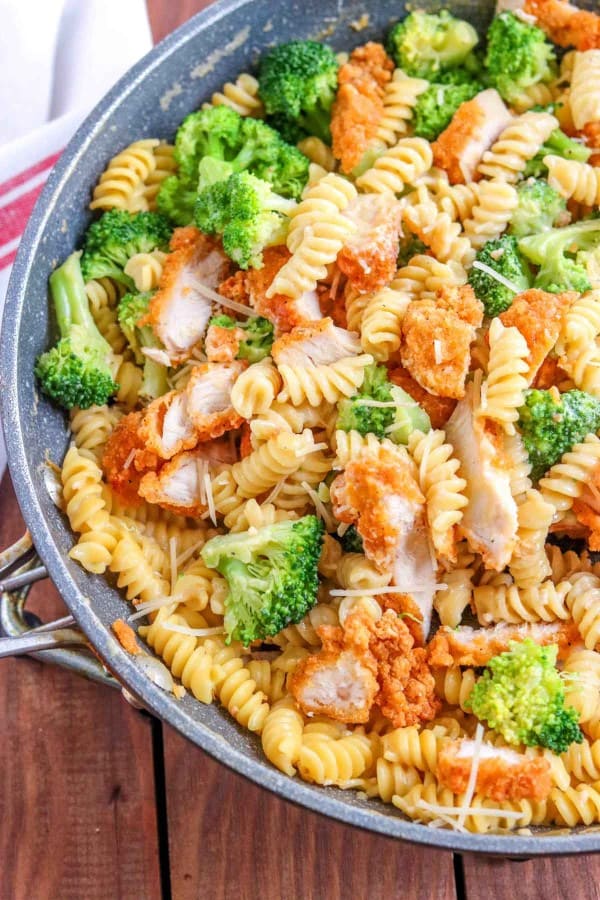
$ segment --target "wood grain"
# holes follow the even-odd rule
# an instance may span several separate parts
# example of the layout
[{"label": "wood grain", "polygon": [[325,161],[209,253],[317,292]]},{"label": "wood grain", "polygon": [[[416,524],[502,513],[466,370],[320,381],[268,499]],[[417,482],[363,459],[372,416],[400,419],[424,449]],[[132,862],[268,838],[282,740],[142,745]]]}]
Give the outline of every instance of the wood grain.
[{"label": "wood grain", "polygon": [[165,763],[172,890],[174,899],[185,900],[208,897],[212,900],[333,900],[351,897],[379,900],[400,897],[413,900],[451,900],[455,897],[452,854],[423,850],[341,825],[281,800],[225,769],[170,729],[165,729]]},{"label": "wood grain", "polygon": [[[2,866],[0,897],[12,900],[88,900],[112,898],[155,900],[161,898],[151,730],[151,722],[126,704],[118,692],[87,682],[65,671],[28,659],[0,661],[0,794],[1,800],[0,855]],[[23,525],[8,475],[0,486],[0,546],[5,547],[22,533]],[[37,584],[35,608],[47,620],[65,609],[50,581]]]},{"label": "wood grain", "polygon": [[467,900],[521,900],[590,900],[598,900],[600,896],[600,857],[591,855],[554,859],[544,858],[524,862],[492,860],[467,854],[464,858],[465,887]]}]

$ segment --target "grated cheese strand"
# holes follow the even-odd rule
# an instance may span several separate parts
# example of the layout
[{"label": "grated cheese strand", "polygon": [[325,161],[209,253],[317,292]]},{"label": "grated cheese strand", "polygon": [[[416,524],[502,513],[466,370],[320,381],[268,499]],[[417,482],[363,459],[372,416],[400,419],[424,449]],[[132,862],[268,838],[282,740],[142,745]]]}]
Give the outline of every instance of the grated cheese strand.
[{"label": "grated cheese strand", "polygon": [[472,265],[473,268],[481,270],[490,277],[497,281],[515,294],[521,293],[519,287],[489,266],[477,260],[475,260]]},{"label": "grated cheese strand", "polygon": [[470,807],[475,791],[481,751],[484,735],[484,729],[482,724],[478,723],[475,733],[471,768],[467,787],[460,809],[461,810],[457,824],[463,827],[467,814],[466,810]]}]

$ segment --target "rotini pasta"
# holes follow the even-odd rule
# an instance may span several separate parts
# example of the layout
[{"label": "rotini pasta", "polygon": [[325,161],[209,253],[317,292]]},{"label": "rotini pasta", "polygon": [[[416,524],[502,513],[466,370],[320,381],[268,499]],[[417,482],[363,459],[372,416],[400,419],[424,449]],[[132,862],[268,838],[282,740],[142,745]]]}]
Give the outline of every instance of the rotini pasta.
[{"label": "rotini pasta", "polygon": [[516,182],[529,160],[533,158],[550,135],[559,126],[556,118],[549,113],[529,111],[521,115],[504,130],[489,151],[485,152],[477,170],[480,176],[492,179],[497,179],[511,183]]},{"label": "rotini pasta", "polygon": [[414,137],[410,138],[402,138],[391,148],[378,157],[371,169],[369,169],[356,180],[357,187],[364,192],[379,193],[390,192],[396,194],[401,194],[406,185],[413,184],[430,169],[433,161],[433,156],[429,143],[423,139]]},{"label": "rotini pasta", "polygon": [[544,163],[548,169],[548,183],[567,199],[571,199],[588,207],[600,205],[600,170],[586,163],[567,159],[550,154],[544,158]]},{"label": "rotini pasta", "polygon": [[391,80],[385,86],[385,92],[383,98],[383,115],[380,121],[376,135],[376,140],[389,147],[393,146],[407,131],[418,96],[427,89],[428,83],[425,79],[408,77],[401,69],[396,69]]},{"label": "rotini pasta", "polygon": [[212,95],[210,104],[204,104],[204,108],[211,105],[215,106],[224,105],[229,107],[242,116],[249,116],[261,119],[264,115],[264,108],[258,93],[259,83],[253,76],[247,73],[243,73],[233,82],[227,82],[220,91]]},{"label": "rotini pasta", "polygon": [[575,128],[580,131],[589,123],[600,121],[600,93],[598,86],[600,79],[600,50],[592,49],[582,52],[574,52],[573,57],[573,62],[569,100],[569,105]]}]

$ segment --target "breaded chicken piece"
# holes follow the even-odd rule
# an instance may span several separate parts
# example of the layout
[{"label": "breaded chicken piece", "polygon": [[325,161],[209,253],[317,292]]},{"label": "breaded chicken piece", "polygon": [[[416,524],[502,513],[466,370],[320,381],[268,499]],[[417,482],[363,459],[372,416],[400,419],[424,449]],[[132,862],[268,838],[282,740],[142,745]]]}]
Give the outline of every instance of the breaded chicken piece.
[{"label": "breaded chicken piece", "polygon": [[[550,763],[543,757],[529,757],[510,748],[498,747],[484,742],[480,747],[475,787],[476,793],[497,801],[529,799],[539,802],[547,798],[552,787]],[[476,742],[470,739],[445,741],[439,751],[436,774],[439,783],[458,796],[466,791],[471,773]]]},{"label": "breaded chicken piece", "polygon": [[427,651],[423,648],[414,648],[414,641],[406,622],[389,609],[377,622],[369,621],[369,626],[372,633],[368,648],[376,659],[379,688],[375,701],[383,713],[395,727],[404,727],[423,723],[435,718],[442,705],[435,693],[435,681],[427,660]]},{"label": "breaded chicken piece", "polygon": [[273,323],[276,335],[288,332],[294,328],[322,318],[317,293],[313,291],[306,293],[296,300],[281,294],[267,297],[267,292],[278,272],[292,256],[285,246],[273,246],[265,249],[263,253],[263,268],[237,272],[217,288],[222,296],[243,304],[250,304],[255,310],[257,314],[269,319]]},{"label": "breaded chicken piece", "polygon": [[338,721],[349,723],[367,723],[371,709],[378,690],[376,661],[369,651],[369,629],[352,628],[350,616],[347,622],[348,627],[322,626],[317,630],[323,645],[320,652],[305,659],[295,669],[290,680],[289,688],[303,712],[310,715],[326,715]]},{"label": "breaded chicken piece", "polygon": [[489,89],[482,92],[460,106],[447,127],[432,145],[434,165],[445,170],[452,184],[468,183],[475,179],[477,167],[485,151],[489,149],[499,136],[512,120],[512,116],[496,90]]},{"label": "breaded chicken piece", "polygon": [[321,626],[317,631],[323,642],[323,650],[299,663],[290,680],[290,690],[304,713],[326,715],[336,720],[348,723],[364,723],[368,721],[372,705],[376,703],[396,727],[424,722],[433,719],[442,705],[434,693],[435,681],[425,659],[426,650],[413,648],[414,641],[404,622],[393,612],[387,611],[377,623],[364,613],[356,613],[349,616],[343,627]]},{"label": "breaded chicken piece", "polygon": [[428,660],[432,667],[468,666],[483,667],[495,656],[508,650],[511,641],[522,641],[529,637],[540,646],[556,644],[558,648],[558,657],[562,659],[567,656],[572,645],[580,643],[581,639],[573,622],[559,622],[546,623],[526,623],[517,625],[502,623],[490,628],[473,628],[469,626],[460,626],[455,629],[444,626],[439,629],[427,646]]},{"label": "breaded chicken piece", "polygon": [[481,418],[474,413],[479,404],[478,392],[472,382],[468,386],[466,396],[459,404],[446,426],[446,435],[460,464],[459,474],[467,483],[464,493],[468,501],[458,530],[466,537],[472,550],[481,554],[486,568],[502,571],[509,562],[516,544],[518,523],[516,504],[511,492],[510,475],[510,461],[504,455],[502,437]]},{"label": "breaded chicken piece", "polygon": [[587,538],[589,548],[593,551],[600,551],[600,467],[596,467],[591,473],[587,483],[580,498],[575,499],[572,510],[579,524],[589,529],[589,534]]},{"label": "breaded chicken piece", "polygon": [[449,398],[436,396],[425,390],[419,383],[415,381],[407,370],[402,365],[388,371],[390,381],[402,388],[407,393],[422,407],[430,418],[432,427],[436,429],[443,428],[452,414],[457,404],[456,400]]},{"label": "breaded chicken piece", "polygon": [[124,504],[136,506],[141,502],[138,493],[139,484],[144,471],[158,466],[160,460],[153,452],[146,449],[139,432],[143,411],[129,413],[119,421],[110,435],[105,447],[102,459],[102,467],[106,478],[113,491]]},{"label": "breaded chicken piece", "polygon": [[365,152],[374,141],[384,112],[383,97],[385,84],[391,80],[394,65],[381,44],[371,42],[353,51],[347,63],[341,66],[338,75],[338,91],[332,108],[331,127],[333,155],[340,160],[342,172],[349,173],[359,164]]},{"label": "breaded chicken piece", "polygon": [[279,337],[273,344],[271,354],[273,359],[277,365],[303,366],[320,365],[329,365],[342,359],[354,356],[361,353],[360,342],[356,334],[337,327],[330,318],[324,318],[319,322],[297,327],[290,332]]},{"label": "breaded chicken piece", "polygon": [[423,298],[410,303],[404,315],[401,326],[402,331],[400,354],[403,365],[423,388],[437,395],[457,399],[464,397],[466,380],[470,365],[470,346],[483,319],[483,304],[476,298],[471,286],[449,286],[438,291],[436,299]]},{"label": "breaded chicken piece", "polygon": [[172,364],[180,363],[186,360],[203,336],[212,312],[212,302],[198,287],[202,285],[214,290],[228,275],[231,270],[231,263],[215,240],[202,234],[198,229],[190,226],[175,230],[170,245],[171,251],[166,257],[159,283],[159,288],[150,301],[148,313],[139,322],[140,326],[150,324],[156,335],[162,342]]},{"label": "breaded chicken piece", "polygon": [[179,515],[200,517],[208,508],[204,478],[208,470],[207,465],[215,466],[233,461],[229,441],[222,439],[199,447],[194,450],[180,453],[164,465],[159,472],[147,472],[140,481],[139,493],[147,502],[158,505]]},{"label": "breaded chicken piece", "polygon": [[568,47],[572,46],[581,51],[600,48],[600,16],[593,12],[582,10],[562,0],[525,0],[524,11],[528,14],[536,17],[536,25],[542,29],[552,41],[562,47]]},{"label": "breaded chicken piece", "polygon": [[554,294],[535,289],[531,289],[516,296],[510,308],[499,316],[505,327],[515,326],[525,338],[530,351],[527,359],[529,370],[526,376],[529,382],[533,380],[545,359],[556,343],[567,311],[578,296],[576,292],[569,292]]},{"label": "breaded chicken piece", "polygon": [[568,376],[566,372],[559,366],[558,358],[551,356],[547,356],[543,361],[535,377],[532,382],[532,387],[536,389],[546,390],[567,380]]},{"label": "breaded chicken piece", "polygon": [[344,472],[335,479],[330,488],[334,514],[341,521],[354,524],[362,538],[365,555],[373,561],[379,571],[391,574],[391,583],[398,587],[397,601],[399,610],[415,617],[414,628],[420,643],[424,642],[430,629],[436,574],[428,537],[425,501],[416,480],[416,470],[407,453],[399,448],[391,449],[381,446],[376,454],[367,451],[349,463]]},{"label": "breaded chicken piece", "polygon": [[348,278],[351,286],[364,293],[377,290],[390,282],[394,277],[399,249],[399,240],[401,229],[402,206],[390,192],[381,194],[361,194],[345,208],[343,215],[355,224],[356,230],[348,239],[337,258],[338,267]]},{"label": "breaded chicken piece", "polygon": [[217,325],[210,325],[206,333],[204,349],[209,362],[218,362],[227,363],[232,362],[236,358],[239,351],[241,341],[244,339],[244,331],[240,328],[227,328]]},{"label": "breaded chicken piece", "polygon": [[116,619],[111,626],[112,630],[123,648],[131,655],[139,655],[143,652],[137,642],[135,631],[126,623],[121,619]]},{"label": "breaded chicken piece", "polygon": [[184,450],[191,449],[201,442],[209,441],[240,426],[243,420],[231,406],[231,391],[236,379],[246,366],[242,360],[229,363],[206,363],[195,367],[185,388],[180,391],[172,391],[153,401],[144,410],[139,429],[141,443],[163,460],[168,460]]}]

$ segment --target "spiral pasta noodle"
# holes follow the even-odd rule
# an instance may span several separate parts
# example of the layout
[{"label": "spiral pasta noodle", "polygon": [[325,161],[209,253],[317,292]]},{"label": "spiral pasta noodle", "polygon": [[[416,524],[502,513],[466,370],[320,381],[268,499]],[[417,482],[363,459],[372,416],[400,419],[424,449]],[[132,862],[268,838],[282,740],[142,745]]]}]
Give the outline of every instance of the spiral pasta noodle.
[{"label": "spiral pasta noodle", "polygon": [[457,627],[461,621],[465,610],[471,601],[473,581],[476,572],[475,557],[464,545],[458,545],[456,563],[450,571],[444,572],[441,578],[442,583],[434,598],[434,607],[440,619],[441,624],[453,628]]},{"label": "spiral pasta noodle", "polygon": [[282,479],[296,471],[301,465],[304,457],[313,451],[314,443],[311,431],[307,431],[300,435],[281,433],[276,435],[244,459],[234,464],[231,473],[236,484],[239,495],[246,498],[254,497],[273,487]]},{"label": "spiral pasta noodle", "polygon": [[429,84],[425,79],[409,77],[400,69],[395,69],[392,78],[385,86],[383,100],[383,115],[379,123],[376,135],[376,140],[389,147],[393,146],[401,135],[406,134],[413,112],[418,97],[428,88]]},{"label": "spiral pasta noodle", "polygon": [[286,647],[291,644],[296,647],[310,647],[315,648],[321,646],[321,639],[316,630],[323,625],[339,625],[338,612],[334,607],[324,603],[317,603],[300,621],[283,629],[272,641],[282,647]]},{"label": "spiral pasta noodle", "polygon": [[597,782],[592,785],[584,784],[568,788],[564,791],[555,788],[551,793],[549,800],[549,818],[551,822],[573,828],[579,824],[589,825],[600,817],[600,786]]},{"label": "spiral pasta noodle", "polygon": [[75,444],[78,449],[91,451],[96,459],[100,460],[108,437],[119,420],[121,415],[116,407],[102,406],[92,406],[85,410],[73,408],[71,412],[70,425],[74,438]]},{"label": "spiral pasta noodle", "polygon": [[156,574],[146,559],[142,550],[134,538],[128,535],[124,535],[115,546],[110,563],[110,571],[117,575],[117,586],[125,591],[128,600],[138,599],[145,602],[168,596],[169,590],[168,584],[161,576]]},{"label": "spiral pasta noodle", "polygon": [[551,576],[552,572],[545,550],[545,542],[554,514],[554,506],[546,501],[538,490],[530,490],[517,508],[518,522],[517,543],[510,562],[510,572],[517,588],[532,588],[541,583]]},{"label": "spiral pasta noodle", "polygon": [[[192,623],[188,618],[177,614],[165,615],[160,611],[151,626],[140,626],[140,633],[146,641],[165,662],[170,670],[193,695],[199,701],[206,704],[212,703],[215,694],[216,682],[219,672],[215,669],[213,657],[198,638],[168,629],[168,625],[187,626]],[[193,620],[194,627],[203,627],[207,622],[199,616]]]},{"label": "spiral pasta noodle", "polygon": [[414,299],[435,298],[436,292],[446,286],[451,285],[461,285],[467,282],[467,273],[460,264],[453,261],[443,263],[430,256],[419,254],[412,257],[408,264],[397,271],[395,278],[390,287],[395,290],[408,293]]},{"label": "spiral pasta noodle", "polygon": [[477,413],[501,425],[506,434],[511,435],[516,433],[515,424],[519,417],[519,410],[524,402],[524,393],[528,386],[528,380],[525,376],[529,369],[529,347],[524,337],[516,327],[505,327],[498,317],[492,321],[489,331],[490,353],[488,363],[488,374],[482,385],[481,394],[481,405]]},{"label": "spiral pasta noodle", "polygon": [[167,254],[159,250],[154,250],[150,252],[134,254],[128,261],[124,267],[124,271],[126,275],[133,279],[137,291],[144,292],[155,290],[158,286],[162,272],[163,264]]},{"label": "spiral pasta noodle", "polygon": [[581,132],[588,123],[600,121],[600,92],[598,86],[600,82],[600,50],[592,49],[582,52],[575,52],[573,56],[573,63],[569,101],[569,105],[575,127]]},{"label": "spiral pasta noodle", "polygon": [[439,210],[433,200],[430,199],[405,208],[403,218],[410,231],[417,235],[431,250],[437,259],[444,264],[451,260],[465,267],[471,264],[475,256],[469,237],[463,234],[461,226],[447,213]]},{"label": "spiral pasta noodle", "polygon": [[281,379],[277,370],[270,362],[264,361],[250,367],[239,375],[232,389],[231,396],[231,402],[235,411],[245,419],[250,419],[255,416],[268,411],[271,407],[275,398],[281,387]]},{"label": "spiral pasta noodle", "polygon": [[279,364],[278,370],[283,382],[283,388],[277,397],[278,401],[284,403],[288,402],[295,406],[299,406],[305,402],[317,408],[323,401],[334,403],[343,398],[353,396],[364,381],[364,369],[373,363],[373,357],[369,354],[363,354],[359,356],[344,358],[328,365],[318,365],[308,366]]},{"label": "spiral pasta noodle", "polygon": [[568,619],[570,611],[566,599],[571,586],[568,581],[556,586],[550,580],[533,587],[519,589],[516,585],[494,584],[476,586],[473,591],[473,605],[479,622],[484,626],[499,622],[508,622],[513,623],[564,620]]},{"label": "spiral pasta noodle", "polygon": [[486,242],[500,237],[505,230],[518,204],[518,196],[514,187],[507,181],[500,179],[495,179],[488,181],[483,181],[479,183],[478,197],[471,209],[469,218],[464,220],[464,233],[475,250],[481,249]]},{"label": "spiral pasta noodle", "polygon": [[443,727],[425,728],[421,731],[415,726],[397,728],[383,736],[382,741],[383,756],[386,760],[425,772],[435,772],[437,768],[439,750],[445,741],[460,735],[460,728],[455,720],[456,730],[450,734]]},{"label": "spiral pasta noodle", "polygon": [[125,286],[112,280],[107,277],[88,281],[85,285],[85,289],[92,315],[96,322],[96,317],[102,308],[109,307],[114,308],[125,291]]},{"label": "spiral pasta noodle", "polygon": [[565,159],[561,157],[550,154],[544,157],[544,163],[548,169],[548,183],[564,197],[590,207],[600,205],[600,169],[583,162]]},{"label": "spiral pasta noodle", "polygon": [[264,108],[258,93],[259,87],[258,80],[248,73],[241,73],[235,82],[228,82],[224,84],[221,91],[213,93],[210,104],[206,102],[203,107],[226,105],[240,115],[246,117],[262,118],[264,114]]},{"label": "spiral pasta noodle", "polygon": [[527,162],[534,157],[553,131],[559,126],[555,117],[549,113],[529,111],[521,115],[505,129],[489,151],[485,152],[477,170],[480,176],[493,179],[498,179],[512,183],[516,182],[524,169]]},{"label": "spiral pasta noodle", "polygon": [[386,361],[399,349],[401,338],[401,323],[405,312],[410,302],[410,296],[406,293],[388,288],[384,288],[372,294],[362,313],[360,324],[361,342],[364,352],[371,354],[376,361]]},{"label": "spiral pasta noodle", "polygon": [[143,192],[144,185],[156,167],[154,150],[160,142],[155,139],[145,139],[133,143],[111,159],[94,190],[90,209],[108,210],[114,208],[135,212],[148,210],[148,202]]},{"label": "spiral pasta noodle", "polygon": [[477,680],[476,670],[470,668],[464,669],[457,667],[451,667],[447,669],[439,669],[434,672],[437,695],[451,705],[458,707],[462,710],[468,712],[465,702],[469,697]]},{"label": "spiral pasta noodle", "polygon": [[[563,665],[563,673],[566,673],[565,684],[567,703],[578,711],[580,725],[591,721],[600,714],[600,654],[594,650],[584,649],[574,649],[566,658]],[[600,774],[596,777],[600,779]]]},{"label": "spiral pasta noodle", "polygon": [[336,581],[342,588],[359,590],[364,589],[370,590],[388,585],[391,577],[390,573],[381,573],[367,557],[359,553],[344,553],[338,562],[335,573]]},{"label": "spiral pasta noodle", "polygon": [[336,161],[331,149],[319,138],[315,136],[309,136],[298,143],[298,148],[303,154],[309,158],[312,163],[317,165],[327,172],[333,172],[336,168]]},{"label": "spiral pasta noodle", "polygon": [[174,155],[175,150],[174,146],[164,141],[160,141],[153,149],[155,164],[153,171],[147,176],[143,189],[143,193],[146,200],[148,211],[156,211],[156,198],[162,182],[169,176],[176,172],[177,166]]},{"label": "spiral pasta noodle", "polygon": [[567,353],[575,347],[593,343],[595,339],[600,333],[600,290],[592,290],[581,295],[571,304],[566,313],[556,346],[557,353]]},{"label": "spiral pasta noodle", "polygon": [[582,443],[575,444],[569,452],[565,453],[559,462],[554,465],[539,482],[540,491],[545,501],[552,504],[556,511],[554,520],[561,520],[571,508],[575,499],[580,497],[593,472],[600,463],[600,440],[595,434],[588,434]]},{"label": "spiral pasta noodle", "polygon": [[356,431],[352,430],[348,432],[340,430],[336,430],[334,440],[334,447],[336,451],[336,457],[333,464],[333,469],[344,469],[352,460],[357,458],[363,451],[376,452],[381,445],[381,443],[375,435],[371,434],[363,435]]},{"label": "spiral pasta noodle", "polygon": [[350,735],[336,739],[314,732],[308,734],[304,733],[297,766],[299,773],[303,780],[319,784],[331,784],[340,786],[363,775],[373,763],[373,753],[370,738],[356,728]]},{"label": "spiral pasta noodle", "polygon": [[457,474],[461,463],[455,458],[452,445],[446,442],[445,432],[441,430],[433,430],[425,434],[414,430],[409,437],[409,451],[418,468],[418,478],[421,490],[426,499],[427,516],[433,545],[437,552],[446,557],[452,558],[454,554],[454,532],[462,517],[462,511],[467,505],[467,500],[463,492],[467,482]]},{"label": "spiral pasta noodle", "polygon": [[570,577],[570,588],[566,596],[566,605],[582,638],[587,650],[595,650],[600,643],[600,578],[592,573],[576,573]]},{"label": "spiral pasta noodle", "polygon": [[260,733],[265,723],[270,707],[263,692],[256,689],[256,685],[241,657],[241,647],[238,643],[227,646],[215,643],[215,647],[211,651],[213,662],[220,672],[215,685],[216,694],[222,704],[239,723],[250,731]]},{"label": "spiral pasta noodle", "polygon": [[433,155],[429,143],[421,138],[411,137],[401,139],[391,148],[378,157],[373,166],[355,180],[357,187],[364,192],[401,194],[407,184],[412,184],[430,169],[433,161]]},{"label": "spiral pasta noodle", "polygon": [[535,107],[552,105],[556,98],[556,91],[551,84],[539,82],[524,89],[515,97],[511,99],[511,107],[518,113],[523,113]]},{"label": "spiral pasta noodle", "polygon": [[290,776],[295,775],[297,762],[301,752],[304,721],[302,715],[296,710],[292,699],[288,698],[273,704],[265,720],[261,736],[262,746],[266,756],[276,767]]}]

